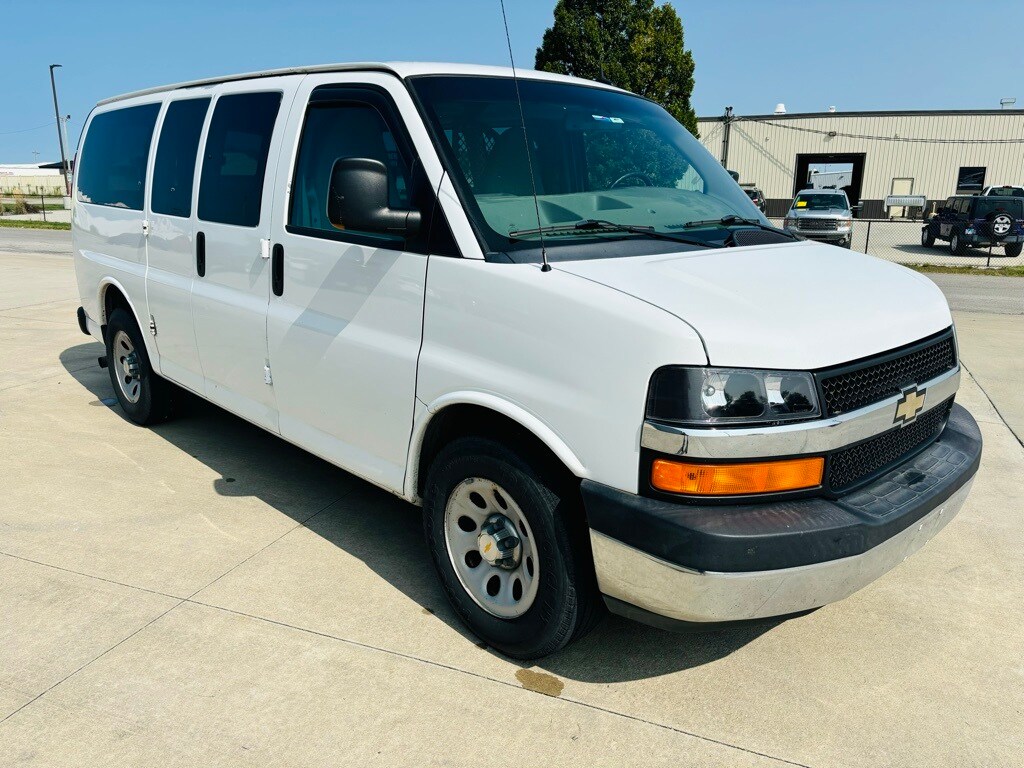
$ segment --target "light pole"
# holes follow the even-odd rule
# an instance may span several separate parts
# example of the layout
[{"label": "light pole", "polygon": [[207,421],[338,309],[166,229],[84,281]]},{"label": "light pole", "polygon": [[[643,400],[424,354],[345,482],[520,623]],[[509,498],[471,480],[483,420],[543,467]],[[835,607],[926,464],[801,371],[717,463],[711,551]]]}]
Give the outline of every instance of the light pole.
[{"label": "light pole", "polygon": [[66,196],[71,194],[68,176],[68,171],[63,132],[60,111],[58,106],[57,95],[54,76],[54,69],[62,67],[60,64],[50,64],[49,68],[54,105],[61,155],[61,168],[65,184]]},{"label": "light pole", "polygon": [[[74,155],[72,152],[72,148],[68,139],[67,127],[71,117],[70,115],[65,115],[62,121],[63,143],[69,156],[70,156],[66,164],[69,178],[72,174],[72,170],[69,163],[73,161]],[[70,181],[68,181],[69,193],[70,195]]]}]

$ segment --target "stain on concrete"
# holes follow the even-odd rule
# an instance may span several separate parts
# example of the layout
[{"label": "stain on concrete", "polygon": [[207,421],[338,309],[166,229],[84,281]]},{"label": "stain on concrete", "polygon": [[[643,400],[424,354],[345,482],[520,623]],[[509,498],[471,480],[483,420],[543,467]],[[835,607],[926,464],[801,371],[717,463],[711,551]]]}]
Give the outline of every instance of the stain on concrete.
[{"label": "stain on concrete", "polygon": [[561,693],[564,687],[564,683],[558,678],[550,674],[527,669],[521,669],[516,672],[515,677],[525,689],[535,692],[554,697],[558,697]]}]

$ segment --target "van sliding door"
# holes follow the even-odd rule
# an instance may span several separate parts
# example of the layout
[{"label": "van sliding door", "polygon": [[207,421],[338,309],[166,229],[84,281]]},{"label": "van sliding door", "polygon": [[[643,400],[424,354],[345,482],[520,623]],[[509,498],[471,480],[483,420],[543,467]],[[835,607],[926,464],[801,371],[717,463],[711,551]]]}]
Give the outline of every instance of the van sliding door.
[{"label": "van sliding door", "polygon": [[206,398],[268,429],[278,431],[276,399],[267,373],[266,318],[270,287],[269,232],[276,163],[286,115],[295,87],[295,79],[272,79],[256,81],[260,91],[253,91],[253,82],[228,83],[219,88],[205,142],[200,175],[194,257],[198,274],[193,285],[192,310],[196,341],[205,381]]},{"label": "van sliding door", "polygon": [[155,340],[159,351],[158,366],[163,376],[197,392],[204,392],[204,385],[191,312],[191,293],[195,274],[194,249],[195,238],[194,195],[198,150],[211,99],[206,97],[174,100],[168,104],[161,126],[153,168],[149,208],[146,215],[149,222],[147,285],[149,311],[158,330]]}]

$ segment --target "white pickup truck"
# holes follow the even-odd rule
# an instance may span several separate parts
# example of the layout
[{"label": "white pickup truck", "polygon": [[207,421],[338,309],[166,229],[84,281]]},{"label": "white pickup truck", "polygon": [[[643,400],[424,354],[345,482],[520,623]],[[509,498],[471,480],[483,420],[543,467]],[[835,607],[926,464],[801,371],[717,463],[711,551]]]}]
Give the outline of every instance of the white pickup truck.
[{"label": "white pickup truck", "polygon": [[88,120],[78,161],[72,228],[82,330],[106,344],[105,363],[121,408],[130,420],[146,425],[171,417],[179,388],[189,390],[422,508],[425,539],[444,590],[458,614],[479,637],[510,656],[527,659],[554,652],[589,629],[605,608],[658,625],[711,625],[803,612],[845,597],[880,576],[924,544],[958,512],[979,464],[982,440],[973,418],[954,401],[960,374],[954,329],[945,298],[928,279],[902,267],[828,245],[801,241],[771,226],[722,167],[659,105],[607,85],[535,72],[435,64],[352,64],[261,72],[157,88],[100,102]]}]

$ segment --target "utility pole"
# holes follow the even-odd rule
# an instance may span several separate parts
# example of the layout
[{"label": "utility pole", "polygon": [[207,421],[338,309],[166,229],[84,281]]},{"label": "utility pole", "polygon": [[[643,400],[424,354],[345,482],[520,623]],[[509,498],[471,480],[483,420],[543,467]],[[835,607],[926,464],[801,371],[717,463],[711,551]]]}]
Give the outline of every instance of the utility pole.
[{"label": "utility pole", "polygon": [[721,163],[723,167],[727,168],[728,164],[729,142],[730,138],[731,123],[733,119],[733,106],[727,106],[723,118],[723,133],[721,155]]},{"label": "utility pole", "polygon": [[50,64],[49,68],[54,105],[61,155],[61,168],[65,185],[66,195],[70,196],[71,192],[68,176],[68,170],[63,132],[62,127],[60,111],[58,105],[57,95],[54,76],[54,69],[62,67],[60,64]]}]

